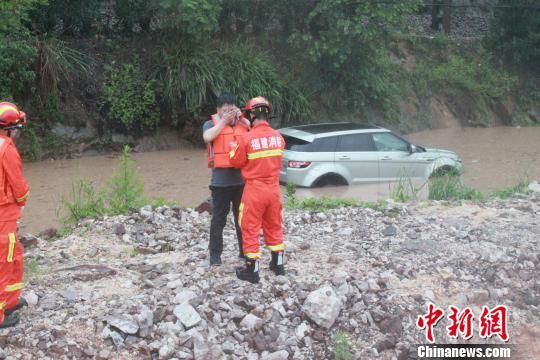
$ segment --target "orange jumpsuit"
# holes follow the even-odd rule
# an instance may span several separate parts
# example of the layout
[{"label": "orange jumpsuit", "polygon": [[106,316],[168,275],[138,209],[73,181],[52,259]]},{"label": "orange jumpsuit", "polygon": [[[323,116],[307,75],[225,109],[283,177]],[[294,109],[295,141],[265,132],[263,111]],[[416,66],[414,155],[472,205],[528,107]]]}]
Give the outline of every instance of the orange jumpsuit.
[{"label": "orange jumpsuit", "polygon": [[23,275],[23,248],[17,238],[17,221],[21,215],[21,207],[25,205],[29,192],[29,187],[22,173],[22,162],[18,152],[11,138],[0,135],[0,323],[4,322],[4,311],[17,305],[21,294]]},{"label": "orange jumpsuit", "polygon": [[262,226],[266,246],[272,251],[284,251],[282,224],[282,207],[279,186],[279,175],[281,167],[282,154],[286,143],[280,133],[273,129],[266,123],[259,123],[249,133],[241,137],[236,148],[230,152],[230,159],[233,166],[240,168],[246,183],[241,202],[239,220],[242,232],[243,244],[243,252],[247,259],[260,259],[261,255],[259,244],[260,230]]}]

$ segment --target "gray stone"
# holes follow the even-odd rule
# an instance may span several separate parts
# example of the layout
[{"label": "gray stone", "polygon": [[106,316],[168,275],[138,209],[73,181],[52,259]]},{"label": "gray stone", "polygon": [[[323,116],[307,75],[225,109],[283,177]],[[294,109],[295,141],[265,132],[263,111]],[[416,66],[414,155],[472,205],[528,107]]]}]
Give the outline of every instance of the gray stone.
[{"label": "gray stone", "polygon": [[67,288],[59,291],[59,294],[69,302],[71,303],[77,301],[78,297],[77,291],[71,288]]},{"label": "gray stone", "polygon": [[296,329],[295,333],[296,337],[298,340],[302,340],[306,335],[309,329],[309,326],[305,323],[301,323]]},{"label": "gray stone", "polygon": [[223,343],[222,348],[222,349],[224,353],[229,355],[234,353],[235,349],[233,342],[227,341]]},{"label": "gray stone", "polygon": [[154,313],[147,307],[143,305],[140,310],[139,314],[135,316],[139,326],[139,337],[148,337],[153,327],[154,319]]},{"label": "gray stone", "polygon": [[391,236],[395,236],[397,234],[397,230],[394,226],[390,225],[383,230],[383,235],[388,237]]},{"label": "gray stone", "polygon": [[146,218],[152,217],[153,213],[152,211],[152,207],[149,205],[147,205],[143,207],[139,210],[140,215]]},{"label": "gray stone", "polygon": [[285,350],[281,350],[264,356],[260,359],[263,360],[285,360],[289,359],[289,353]]},{"label": "gray stone", "polygon": [[324,286],[310,293],[304,303],[302,309],[307,316],[318,325],[324,328],[329,329],[333,325],[341,310],[341,303],[333,289],[329,286]]},{"label": "gray stone", "polygon": [[174,314],[181,322],[184,327],[188,329],[198,325],[202,320],[200,316],[197,312],[191,305],[184,303],[185,304],[177,305],[174,309]]},{"label": "gray stone", "polygon": [[528,190],[533,192],[536,193],[540,193],[540,183],[539,185],[538,181],[534,181],[530,183],[528,187]]},{"label": "gray stone", "polygon": [[369,279],[368,282],[368,290],[371,292],[379,292],[381,289],[377,282],[377,280],[373,279]]},{"label": "gray stone", "polygon": [[24,293],[24,298],[26,299],[29,306],[33,307],[37,305],[39,301],[39,298],[33,290],[31,290],[29,291]]},{"label": "gray stone", "polygon": [[114,327],[127,334],[133,335],[136,334],[139,329],[137,322],[130,317],[132,316],[126,315],[110,315],[105,318],[108,324]]},{"label": "gray stone", "polygon": [[260,329],[263,326],[264,322],[262,319],[252,314],[247,314],[240,323],[240,326],[250,332],[253,332]]},{"label": "gray stone", "polygon": [[159,348],[159,359],[169,359],[174,353],[174,347],[172,347],[167,344],[166,344]]},{"label": "gray stone", "polygon": [[119,236],[121,236],[125,234],[126,233],[126,229],[124,225],[125,224],[118,223],[114,225],[114,233]]},{"label": "gray stone", "polygon": [[474,290],[467,296],[470,303],[476,304],[479,305],[485,305],[489,300],[489,292],[486,290],[480,289],[482,290]]},{"label": "gray stone", "polygon": [[194,332],[192,335],[193,341],[193,347],[194,359],[197,360],[210,360],[211,358],[211,354],[209,345],[206,339],[198,332]]},{"label": "gray stone", "polygon": [[177,304],[183,304],[191,302],[189,301],[196,298],[197,294],[191,290],[186,288],[184,288],[180,290],[175,297],[174,302]]}]

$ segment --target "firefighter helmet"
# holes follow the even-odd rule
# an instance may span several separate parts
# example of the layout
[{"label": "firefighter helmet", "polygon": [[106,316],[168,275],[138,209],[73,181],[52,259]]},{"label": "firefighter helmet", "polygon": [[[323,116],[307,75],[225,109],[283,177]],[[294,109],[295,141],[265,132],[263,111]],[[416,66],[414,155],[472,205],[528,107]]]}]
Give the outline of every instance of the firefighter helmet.
[{"label": "firefighter helmet", "polygon": [[16,105],[8,102],[0,102],[0,129],[6,130],[10,130],[19,129],[26,125],[26,114],[18,109]]},{"label": "firefighter helmet", "polygon": [[272,108],[271,108],[269,103],[264,97],[260,96],[253,98],[248,101],[245,106],[242,110],[248,112],[252,111],[256,109],[262,110],[262,108],[266,108],[268,110],[261,112],[266,112],[269,114],[273,113],[272,112]]}]

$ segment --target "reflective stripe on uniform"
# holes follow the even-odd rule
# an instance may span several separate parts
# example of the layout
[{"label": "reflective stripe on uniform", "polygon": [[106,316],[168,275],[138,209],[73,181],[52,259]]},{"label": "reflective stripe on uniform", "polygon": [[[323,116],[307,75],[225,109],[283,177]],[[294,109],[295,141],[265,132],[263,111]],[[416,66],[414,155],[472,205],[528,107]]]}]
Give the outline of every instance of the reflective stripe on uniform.
[{"label": "reflective stripe on uniform", "polygon": [[13,261],[14,249],[16,241],[15,234],[13,233],[9,233],[9,249],[7,259],[8,262],[12,262]]},{"label": "reflective stripe on uniform", "polygon": [[268,150],[260,151],[248,154],[248,159],[254,159],[268,157],[277,156],[281,156],[283,152],[283,150],[279,149],[274,149],[272,150]]},{"label": "reflective stripe on uniform", "polygon": [[284,244],[281,244],[277,245],[267,245],[267,248],[271,251],[275,252],[280,251],[284,251]]},{"label": "reflective stripe on uniform", "polygon": [[257,253],[246,253],[244,254],[246,258],[251,259],[260,259],[261,257],[261,253],[259,252]]},{"label": "reflective stripe on uniform", "polygon": [[20,203],[21,202],[22,202],[29,196],[30,192],[29,190],[25,195],[19,198],[16,198],[16,201]]},{"label": "reflective stripe on uniform", "polygon": [[242,222],[244,206],[244,203],[240,203],[239,208],[238,224],[241,228]]},{"label": "reflective stripe on uniform", "polygon": [[13,292],[19,290],[23,288],[23,283],[17,283],[10,285],[6,286],[5,291],[8,292]]},{"label": "reflective stripe on uniform", "polygon": [[4,308],[6,304],[6,302],[0,302],[0,310]]}]

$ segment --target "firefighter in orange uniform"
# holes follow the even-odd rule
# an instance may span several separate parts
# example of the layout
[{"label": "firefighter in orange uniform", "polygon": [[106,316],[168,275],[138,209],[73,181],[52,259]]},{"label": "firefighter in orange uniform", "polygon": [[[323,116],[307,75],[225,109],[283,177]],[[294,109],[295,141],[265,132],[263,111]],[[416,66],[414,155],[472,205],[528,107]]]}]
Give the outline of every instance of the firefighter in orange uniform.
[{"label": "firefighter in orange uniform", "polygon": [[230,161],[233,166],[240,168],[246,183],[241,201],[239,221],[242,231],[243,249],[246,260],[245,266],[236,269],[236,274],[239,279],[255,283],[259,283],[259,261],[261,257],[259,246],[260,230],[262,226],[266,246],[271,251],[272,257],[270,268],[277,275],[284,275],[284,250],[282,224],[282,208],[279,185],[279,176],[283,150],[286,144],[280,133],[270,127],[268,120],[272,110],[267,100],[259,96],[248,101],[244,109],[247,119],[252,123],[252,128],[249,133],[240,138],[236,146],[230,153]]},{"label": "firefighter in orange uniform", "polygon": [[29,187],[22,173],[22,161],[12,139],[16,134],[26,123],[24,112],[18,110],[15,105],[7,102],[0,102],[0,109],[0,329],[16,325],[20,318],[15,311],[26,305],[25,299],[20,296],[23,285],[23,248],[17,238],[17,222],[21,215],[21,210],[24,206],[29,193]]}]

